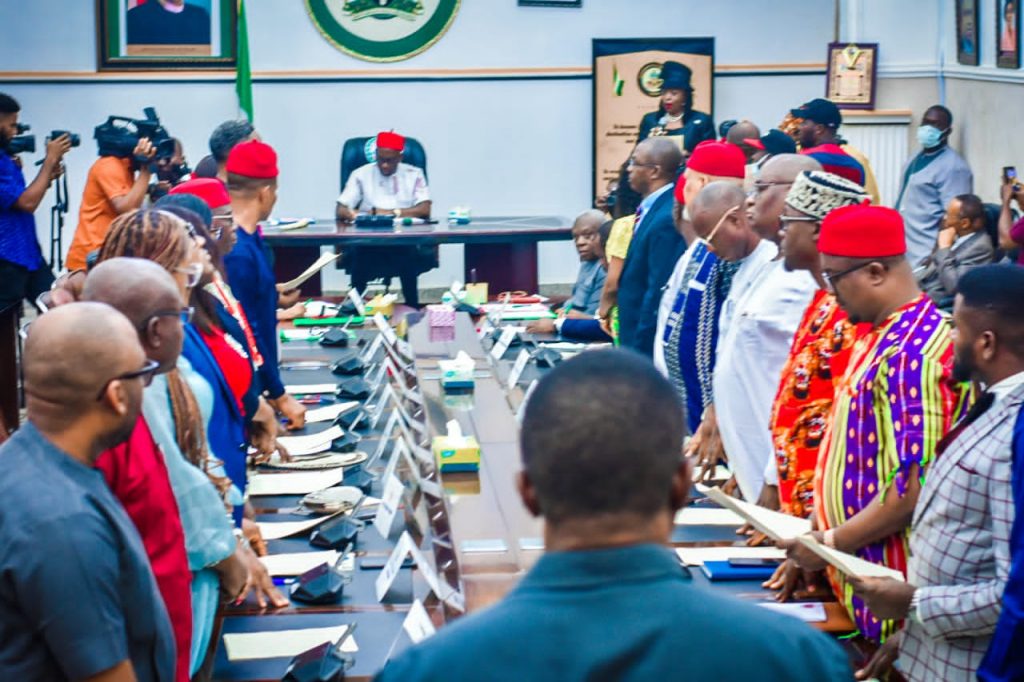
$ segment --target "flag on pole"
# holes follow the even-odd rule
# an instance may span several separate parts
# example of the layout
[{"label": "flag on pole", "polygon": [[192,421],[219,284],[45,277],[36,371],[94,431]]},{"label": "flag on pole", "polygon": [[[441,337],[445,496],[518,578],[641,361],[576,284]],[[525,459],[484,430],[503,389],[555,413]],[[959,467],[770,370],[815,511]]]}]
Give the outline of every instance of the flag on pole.
[{"label": "flag on pole", "polygon": [[236,88],[239,109],[244,112],[248,120],[252,122],[254,117],[249,48],[244,0],[238,0],[238,9],[236,41],[237,47],[236,74]]},{"label": "flag on pole", "polygon": [[617,66],[613,61],[613,78],[612,87],[614,96],[621,97],[623,93],[623,89],[625,82],[621,77],[617,68]]}]

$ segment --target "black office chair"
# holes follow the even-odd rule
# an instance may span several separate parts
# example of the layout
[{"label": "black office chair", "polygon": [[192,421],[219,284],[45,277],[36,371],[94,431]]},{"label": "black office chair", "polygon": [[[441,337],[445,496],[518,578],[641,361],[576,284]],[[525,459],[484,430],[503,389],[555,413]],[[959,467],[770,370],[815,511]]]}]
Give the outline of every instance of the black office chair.
[{"label": "black office chair", "polygon": [[[400,275],[397,267],[412,265],[417,275],[421,274],[437,267],[439,263],[439,251],[437,246],[427,245],[412,246],[368,247],[363,246],[345,247],[337,265],[353,275],[355,266],[361,259],[364,266],[372,258],[373,264],[368,273],[368,281],[381,282],[389,292],[393,278]],[[347,139],[343,145],[340,160],[340,191],[343,191],[352,171],[375,160],[375,137],[358,137]],[[416,138],[406,137],[402,162],[421,168],[428,182],[425,150]]]}]

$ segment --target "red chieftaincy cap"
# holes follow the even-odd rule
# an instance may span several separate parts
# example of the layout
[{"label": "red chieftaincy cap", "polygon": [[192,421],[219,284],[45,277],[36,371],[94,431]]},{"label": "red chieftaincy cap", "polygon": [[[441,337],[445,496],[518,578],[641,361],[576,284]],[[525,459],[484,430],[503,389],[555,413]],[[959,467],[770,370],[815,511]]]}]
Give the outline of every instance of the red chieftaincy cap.
[{"label": "red chieftaincy cap", "polygon": [[706,141],[697,145],[687,161],[687,168],[711,176],[744,179],[745,173],[746,157],[739,147],[729,143],[714,141]]},{"label": "red chieftaincy cap", "polygon": [[173,195],[180,194],[190,194],[202,199],[213,210],[230,204],[230,197],[224,185],[220,180],[213,178],[197,178],[172,187],[168,193]]},{"label": "red chieftaincy cap", "polygon": [[405,144],[405,138],[402,136],[393,132],[381,132],[377,135],[376,142],[377,149],[388,149],[400,152],[404,150]]},{"label": "red chieftaincy cap", "polygon": [[680,206],[685,205],[685,197],[684,190],[685,192],[686,179],[684,174],[681,174],[675,183],[674,192],[674,196],[676,201]]},{"label": "red chieftaincy cap", "polygon": [[862,204],[842,207],[832,211],[823,219],[818,242],[819,253],[834,256],[856,258],[881,258],[906,254],[906,248],[903,219],[898,211],[885,207]]},{"label": "red chieftaincy cap", "polygon": [[226,172],[246,177],[257,179],[272,179],[278,177],[277,154],[271,146],[259,141],[240,142],[232,148],[226,163]]}]

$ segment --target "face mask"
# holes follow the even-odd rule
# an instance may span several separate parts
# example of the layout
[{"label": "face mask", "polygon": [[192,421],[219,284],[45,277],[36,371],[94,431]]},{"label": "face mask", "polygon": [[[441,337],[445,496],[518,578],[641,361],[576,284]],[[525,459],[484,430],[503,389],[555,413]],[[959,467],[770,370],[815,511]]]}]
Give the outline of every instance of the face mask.
[{"label": "face mask", "polygon": [[919,142],[923,148],[928,149],[936,147],[941,143],[942,137],[947,131],[939,129],[930,125],[922,125],[917,130],[917,137]]}]

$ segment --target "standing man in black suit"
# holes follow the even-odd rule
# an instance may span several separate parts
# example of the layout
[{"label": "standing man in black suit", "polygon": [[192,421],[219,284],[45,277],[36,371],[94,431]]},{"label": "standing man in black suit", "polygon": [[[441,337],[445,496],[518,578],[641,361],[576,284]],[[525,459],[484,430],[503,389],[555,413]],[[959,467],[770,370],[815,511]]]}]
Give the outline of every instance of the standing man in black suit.
[{"label": "standing man in black suit", "polygon": [[675,143],[663,137],[652,137],[639,143],[628,163],[629,185],[643,197],[637,211],[634,234],[621,276],[618,296],[619,308],[619,336],[621,345],[635,350],[648,356],[652,355],[661,292],[686,244],[675,228],[672,214],[673,200],[672,188],[682,161],[681,151]]}]

